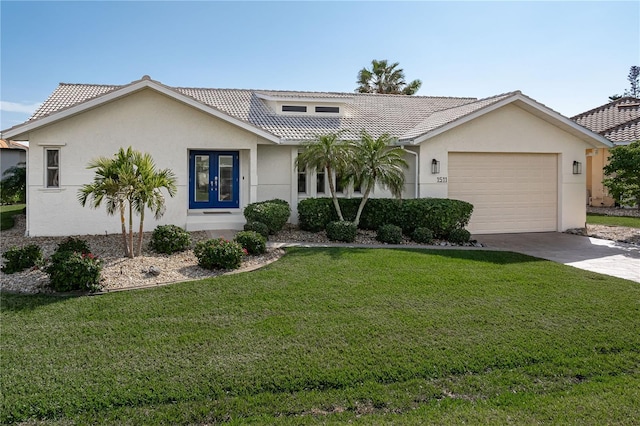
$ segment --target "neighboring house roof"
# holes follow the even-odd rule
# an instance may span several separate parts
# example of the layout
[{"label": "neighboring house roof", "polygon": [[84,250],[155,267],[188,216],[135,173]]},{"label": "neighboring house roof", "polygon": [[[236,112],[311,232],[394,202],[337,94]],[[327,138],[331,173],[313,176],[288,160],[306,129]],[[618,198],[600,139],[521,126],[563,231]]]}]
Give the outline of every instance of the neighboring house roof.
[{"label": "neighboring house roof", "polygon": [[[441,97],[348,93],[288,91],[170,87],[145,77],[126,85],[61,84],[27,122],[4,131],[4,135],[16,136],[58,120],[87,110],[145,88],[151,88],[217,117],[235,124],[277,143],[295,143],[311,139],[316,135],[331,132],[344,131],[345,138],[356,138],[361,129],[366,129],[374,138],[386,133],[398,138],[401,143],[419,143],[451,127],[474,118],[510,102],[516,102],[530,112],[561,127],[580,138],[596,145],[610,145],[605,139],[597,136],[554,111],[516,91],[484,99],[453,97]],[[269,100],[316,101],[336,102],[342,105],[343,113],[338,116],[298,115],[285,115],[277,113],[267,105]]]},{"label": "neighboring house roof", "polygon": [[627,143],[635,141],[640,139],[640,99],[631,97],[625,97],[582,113],[571,118],[577,123],[603,136],[616,144]]},{"label": "neighboring house roof", "polygon": [[2,139],[0,139],[0,149],[15,149],[26,150],[29,148],[28,147],[20,143],[9,140],[9,141]]}]

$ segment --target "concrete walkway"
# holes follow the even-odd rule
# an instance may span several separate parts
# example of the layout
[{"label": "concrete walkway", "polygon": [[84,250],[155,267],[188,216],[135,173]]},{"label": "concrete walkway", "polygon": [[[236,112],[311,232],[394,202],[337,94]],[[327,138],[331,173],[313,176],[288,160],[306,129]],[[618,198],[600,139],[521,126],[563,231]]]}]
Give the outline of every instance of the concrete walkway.
[{"label": "concrete walkway", "polygon": [[486,245],[488,249],[510,251],[521,253],[549,260],[582,269],[640,282],[640,247],[628,244],[588,237],[554,232],[546,233],[500,234],[474,236],[478,241]]},{"label": "concrete walkway", "polygon": [[[578,268],[634,281],[640,283],[640,247],[628,244],[594,238],[554,232],[544,233],[496,234],[472,236],[486,246],[479,248],[474,247],[407,245],[370,244],[310,243],[267,243],[271,247],[285,247],[290,246],[313,247],[347,247],[370,248],[400,248],[486,250],[511,251],[549,260]],[[222,231],[207,231],[210,238],[223,236],[231,240],[237,231],[224,230]]]}]

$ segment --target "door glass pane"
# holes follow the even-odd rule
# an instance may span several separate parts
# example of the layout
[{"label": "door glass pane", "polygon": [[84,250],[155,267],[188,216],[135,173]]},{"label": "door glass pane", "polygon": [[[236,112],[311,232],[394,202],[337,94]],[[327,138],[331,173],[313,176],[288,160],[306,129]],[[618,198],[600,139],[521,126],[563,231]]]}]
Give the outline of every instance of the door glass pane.
[{"label": "door glass pane", "polygon": [[218,176],[219,182],[218,201],[231,201],[233,193],[233,156],[229,155],[219,155],[219,165]]},{"label": "door glass pane", "polygon": [[209,155],[195,155],[195,173],[194,186],[195,202],[209,202]]}]

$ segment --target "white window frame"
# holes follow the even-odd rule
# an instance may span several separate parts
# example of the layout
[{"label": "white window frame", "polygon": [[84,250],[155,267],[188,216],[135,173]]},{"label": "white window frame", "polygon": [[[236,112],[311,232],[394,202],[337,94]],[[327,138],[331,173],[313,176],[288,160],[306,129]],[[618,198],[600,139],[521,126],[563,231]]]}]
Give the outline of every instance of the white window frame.
[{"label": "white window frame", "polygon": [[[61,151],[60,147],[44,147],[44,187],[47,189],[61,189]],[[57,152],[57,166],[53,167],[49,166],[48,162],[49,158],[49,152],[53,152]],[[50,185],[49,180],[49,170],[57,170],[57,185]]]}]

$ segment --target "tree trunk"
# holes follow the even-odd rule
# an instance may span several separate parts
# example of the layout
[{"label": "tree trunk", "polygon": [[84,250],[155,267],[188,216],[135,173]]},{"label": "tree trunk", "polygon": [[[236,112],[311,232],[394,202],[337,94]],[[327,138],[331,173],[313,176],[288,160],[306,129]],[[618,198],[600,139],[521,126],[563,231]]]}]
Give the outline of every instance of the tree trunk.
[{"label": "tree trunk", "polygon": [[133,227],[133,208],[131,200],[129,203],[129,256],[130,258],[134,258],[134,248]]},{"label": "tree trunk", "polygon": [[141,251],[143,239],[144,219],[144,205],[140,213],[140,223],[138,236],[137,255],[137,256],[141,256]]},{"label": "tree trunk", "polygon": [[332,171],[331,167],[326,167],[329,185],[329,187],[332,197],[333,203],[340,221],[344,221],[344,220],[338,200],[333,179]]},{"label": "tree trunk", "polygon": [[130,257],[128,248],[126,232],[125,215],[125,210],[124,203],[120,202],[119,205],[121,224],[121,229],[123,242],[124,254],[125,257]]},{"label": "tree trunk", "polygon": [[369,184],[367,187],[364,194],[359,206],[354,222],[356,226],[357,227],[358,227],[361,214],[368,199],[373,185]]}]

